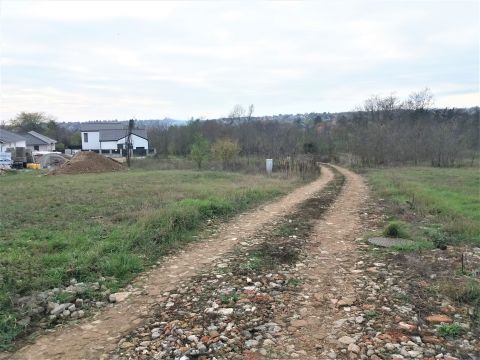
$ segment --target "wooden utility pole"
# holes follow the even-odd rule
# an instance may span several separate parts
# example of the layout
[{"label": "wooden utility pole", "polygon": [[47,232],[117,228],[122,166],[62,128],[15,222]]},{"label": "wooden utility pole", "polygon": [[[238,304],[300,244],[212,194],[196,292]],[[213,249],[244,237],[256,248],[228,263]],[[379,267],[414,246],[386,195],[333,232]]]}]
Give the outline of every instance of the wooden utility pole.
[{"label": "wooden utility pole", "polygon": [[134,120],[132,119],[129,120],[128,128],[128,132],[125,144],[126,144],[127,152],[126,157],[127,163],[127,165],[130,169],[131,162],[131,158],[133,149],[132,138],[132,133],[134,126]]}]

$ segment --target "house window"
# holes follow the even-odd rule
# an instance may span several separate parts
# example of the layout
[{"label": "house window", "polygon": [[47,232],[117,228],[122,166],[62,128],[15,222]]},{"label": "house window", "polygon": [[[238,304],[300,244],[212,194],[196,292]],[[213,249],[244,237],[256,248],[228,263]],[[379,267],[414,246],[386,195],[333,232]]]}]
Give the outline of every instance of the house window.
[{"label": "house window", "polygon": [[88,141],[88,133],[84,133],[83,136],[84,139],[83,139],[86,144]]},{"label": "house window", "polygon": [[35,151],[39,151],[39,145],[34,145],[34,149]]}]

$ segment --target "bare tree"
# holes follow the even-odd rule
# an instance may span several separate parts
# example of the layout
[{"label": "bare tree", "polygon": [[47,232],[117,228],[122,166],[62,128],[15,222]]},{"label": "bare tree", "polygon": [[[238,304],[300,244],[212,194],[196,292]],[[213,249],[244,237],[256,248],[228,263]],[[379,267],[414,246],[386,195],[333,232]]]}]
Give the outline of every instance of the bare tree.
[{"label": "bare tree", "polygon": [[251,120],[253,112],[254,112],[254,106],[255,105],[251,104],[248,109],[247,115],[247,119],[250,120]]},{"label": "bare tree", "polygon": [[425,110],[433,106],[434,102],[434,98],[432,92],[428,87],[418,92],[412,92],[407,99],[404,104],[407,109],[415,111]]},{"label": "bare tree", "polygon": [[243,117],[244,117],[246,112],[243,106],[239,104],[238,104],[234,106],[228,117],[231,121],[232,122],[235,120],[239,120]]},{"label": "bare tree", "polygon": [[404,104],[404,107],[412,112],[411,117],[411,139],[414,165],[418,164],[419,153],[421,149],[419,147],[420,143],[425,143],[425,127],[423,123],[428,115],[427,111],[433,104],[433,95],[430,90],[430,89],[426,88],[418,92],[412,92]]}]

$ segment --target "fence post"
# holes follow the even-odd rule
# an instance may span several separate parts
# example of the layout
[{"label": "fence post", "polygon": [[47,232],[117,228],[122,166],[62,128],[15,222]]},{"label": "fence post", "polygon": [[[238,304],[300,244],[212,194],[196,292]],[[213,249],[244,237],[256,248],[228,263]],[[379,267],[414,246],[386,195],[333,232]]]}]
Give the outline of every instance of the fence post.
[{"label": "fence post", "polygon": [[273,159],[266,159],[266,171],[268,175],[271,175],[273,167]]}]

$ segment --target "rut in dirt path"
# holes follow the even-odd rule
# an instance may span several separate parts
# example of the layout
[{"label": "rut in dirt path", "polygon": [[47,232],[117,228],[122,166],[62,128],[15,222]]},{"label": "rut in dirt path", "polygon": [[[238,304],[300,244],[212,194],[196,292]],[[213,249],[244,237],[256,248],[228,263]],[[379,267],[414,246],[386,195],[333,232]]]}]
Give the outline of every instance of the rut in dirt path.
[{"label": "rut in dirt path", "polygon": [[131,293],[127,299],[111,308],[101,311],[91,318],[86,319],[75,325],[71,325],[41,336],[33,343],[17,351],[11,358],[16,359],[95,359],[114,348],[121,337],[142,323],[149,314],[151,306],[160,300],[164,292],[174,289],[177,283],[193,276],[210,265],[213,261],[230,251],[238,243],[251,236],[260,229],[274,225],[276,220],[292,211],[295,207],[321,190],[333,179],[332,171],[324,167],[320,178],[315,181],[295,190],[278,201],[269,204],[259,209],[237,217],[233,220],[221,226],[217,235],[190,245],[176,255],[163,259],[161,266],[146,273],[138,279],[136,283],[139,290]]},{"label": "rut in dirt path", "polygon": [[345,178],[344,188],[336,201],[326,213],[323,219],[317,222],[305,250],[308,255],[304,262],[305,268],[297,274],[306,279],[301,294],[303,301],[297,302],[295,311],[305,321],[299,326],[290,326],[290,331],[296,351],[301,351],[303,359],[318,359],[337,358],[333,350],[338,348],[338,340],[343,334],[339,331],[346,312],[339,310],[355,304],[354,280],[358,275],[354,267],[358,255],[356,239],[364,230],[364,221],[361,216],[361,210],[366,201],[368,194],[367,188],[361,176],[342,168],[334,166]]}]

